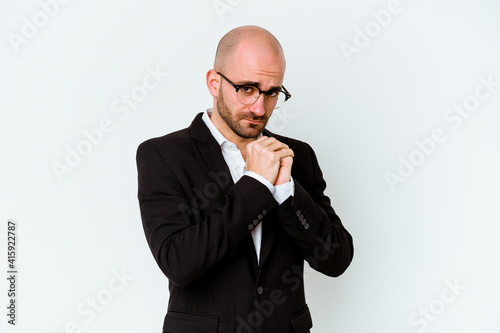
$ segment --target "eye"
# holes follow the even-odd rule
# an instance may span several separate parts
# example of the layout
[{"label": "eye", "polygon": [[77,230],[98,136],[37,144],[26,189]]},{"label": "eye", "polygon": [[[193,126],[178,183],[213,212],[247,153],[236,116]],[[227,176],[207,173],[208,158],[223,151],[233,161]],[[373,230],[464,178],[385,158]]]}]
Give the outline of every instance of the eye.
[{"label": "eye", "polygon": [[251,95],[255,94],[256,88],[252,86],[243,86],[240,88],[240,92],[241,91],[246,94]]},{"label": "eye", "polygon": [[280,92],[279,90],[273,90],[269,91],[265,94],[268,96],[274,98],[274,97],[278,97],[278,96]]}]

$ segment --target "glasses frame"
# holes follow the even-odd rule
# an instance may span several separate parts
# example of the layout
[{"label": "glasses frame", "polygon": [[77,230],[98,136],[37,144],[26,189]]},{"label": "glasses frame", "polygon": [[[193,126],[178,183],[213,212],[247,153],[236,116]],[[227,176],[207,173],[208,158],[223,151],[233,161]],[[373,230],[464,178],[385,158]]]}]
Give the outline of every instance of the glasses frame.
[{"label": "glasses frame", "polygon": [[[265,94],[265,96],[267,96],[271,93],[277,91],[273,89],[265,91],[261,90],[260,88],[255,85],[251,84],[245,84],[239,85],[235,84],[220,72],[216,72],[231,85],[235,88],[237,94],[242,87],[250,86],[255,88],[259,91],[259,95],[255,101],[249,104],[245,104],[243,103],[241,104],[247,105],[251,105],[255,103],[257,101],[261,94]],[[278,90],[278,92],[281,92],[285,94],[285,100],[282,105],[274,108],[278,108],[282,106],[287,100],[291,98],[291,95],[284,86],[282,86],[282,90]]]}]

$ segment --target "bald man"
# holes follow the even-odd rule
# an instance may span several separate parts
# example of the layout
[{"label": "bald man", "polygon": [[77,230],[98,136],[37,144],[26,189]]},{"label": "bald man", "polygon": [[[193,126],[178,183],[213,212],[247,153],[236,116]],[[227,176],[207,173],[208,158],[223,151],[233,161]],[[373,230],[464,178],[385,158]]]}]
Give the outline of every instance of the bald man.
[{"label": "bald man", "polygon": [[304,295],[303,269],[306,261],[314,270],[335,278],[345,271],[353,257],[352,237],[344,227],[324,192],[326,185],[314,151],[307,143],[275,134],[265,128],[274,110],[292,96],[283,85],[286,64],[281,44],[268,30],[254,26],[245,26],[231,30],[220,40],[216,53],[214,67],[205,75],[208,89],[213,98],[213,108],[197,114],[190,126],[182,130],[143,142],[137,150],[138,196],[145,235],[155,260],[169,281],[169,301],[162,332],[181,333],[252,333],[256,332],[297,333],[311,332],[312,320]]}]

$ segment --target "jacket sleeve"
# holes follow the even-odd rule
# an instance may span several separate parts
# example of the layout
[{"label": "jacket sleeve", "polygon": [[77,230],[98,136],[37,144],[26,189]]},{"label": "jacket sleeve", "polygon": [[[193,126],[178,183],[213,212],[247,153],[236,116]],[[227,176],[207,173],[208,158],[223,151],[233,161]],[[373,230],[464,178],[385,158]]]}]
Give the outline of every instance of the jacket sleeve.
[{"label": "jacket sleeve", "polygon": [[200,212],[202,208],[191,200],[183,189],[182,183],[188,180],[178,178],[149,139],[138,147],[136,159],[138,171],[138,196],[142,220],[146,238],[153,255],[160,268],[170,281],[180,287],[187,287],[222,260],[231,254],[235,249],[251,231],[253,219],[264,211],[270,211],[278,205],[267,187],[252,177],[244,176],[229,189],[224,199],[224,203],[212,210],[200,220]]},{"label": "jacket sleeve", "polygon": [[327,184],[324,179],[315,154],[312,148],[306,144],[311,158],[312,172],[312,189],[308,191],[294,177],[295,188],[294,195],[290,197],[275,209],[280,227],[287,233],[302,255],[312,268],[327,275],[336,277],[342,274],[351,263],[354,251],[352,237],[344,227],[331,205],[330,199],[324,193]]}]

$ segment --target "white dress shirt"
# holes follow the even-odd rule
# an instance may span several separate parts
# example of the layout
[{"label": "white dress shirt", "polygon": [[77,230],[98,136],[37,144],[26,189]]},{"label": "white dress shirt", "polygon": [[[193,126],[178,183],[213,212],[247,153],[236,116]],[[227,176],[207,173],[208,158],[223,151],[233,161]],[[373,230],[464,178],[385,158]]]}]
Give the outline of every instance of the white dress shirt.
[{"label": "white dress shirt", "polygon": [[[290,195],[293,196],[294,192],[294,183],[292,177],[290,182],[275,186],[263,177],[253,172],[246,170],[245,162],[241,153],[235,144],[226,139],[212,122],[210,118],[213,109],[207,109],[202,118],[213,136],[219,144],[221,148],[222,154],[228,166],[234,183],[236,183],[243,175],[247,175],[256,179],[265,185],[271,192],[276,201],[280,204],[286,200]],[[257,260],[259,261],[262,235],[262,223],[259,223],[251,232],[257,256]]]}]

